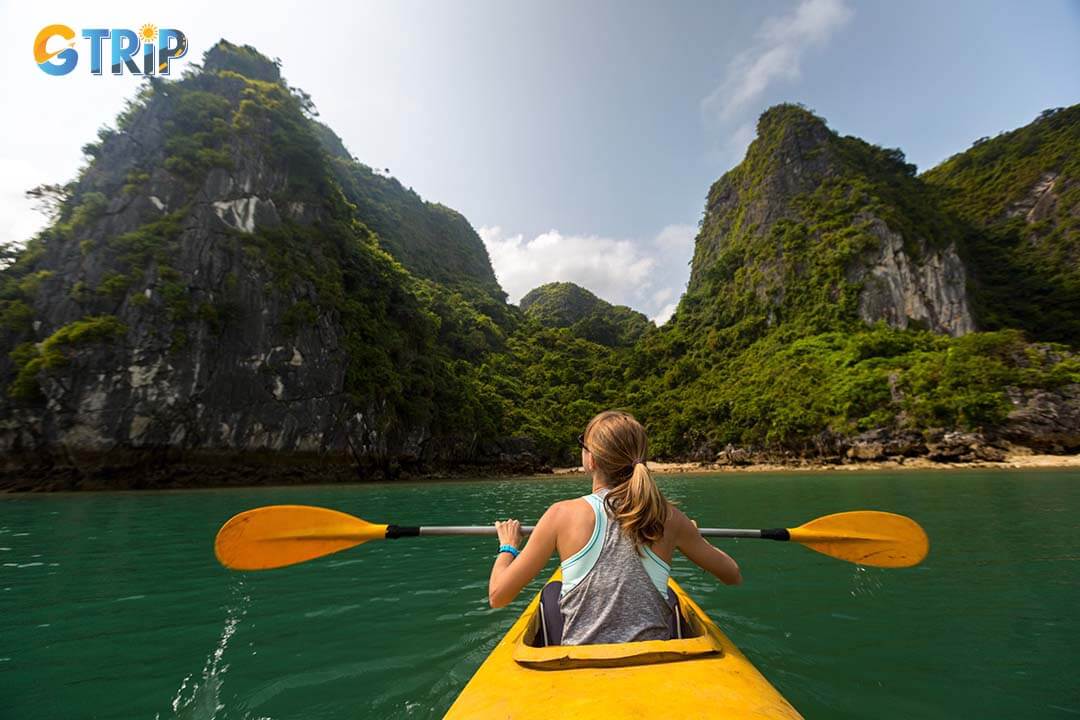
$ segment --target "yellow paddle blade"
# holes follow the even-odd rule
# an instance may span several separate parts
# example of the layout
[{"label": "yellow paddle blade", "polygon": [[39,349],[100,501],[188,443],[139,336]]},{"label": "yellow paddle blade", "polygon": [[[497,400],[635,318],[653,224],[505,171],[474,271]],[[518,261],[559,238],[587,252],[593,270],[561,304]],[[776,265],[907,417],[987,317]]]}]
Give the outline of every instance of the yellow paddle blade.
[{"label": "yellow paddle blade", "polygon": [[911,518],[893,513],[874,511],[852,511],[820,517],[790,531],[790,541],[798,542],[820,553],[862,565],[881,567],[907,567],[919,564],[928,555],[929,541],[924,529]]},{"label": "yellow paddle blade", "polygon": [[384,539],[387,525],[370,523],[345,513],[324,508],[298,505],[278,505],[258,508],[239,513],[226,522],[218,532],[215,542],[215,554],[221,565],[236,570],[257,570],[277,568],[302,562],[350,548],[371,540]]}]

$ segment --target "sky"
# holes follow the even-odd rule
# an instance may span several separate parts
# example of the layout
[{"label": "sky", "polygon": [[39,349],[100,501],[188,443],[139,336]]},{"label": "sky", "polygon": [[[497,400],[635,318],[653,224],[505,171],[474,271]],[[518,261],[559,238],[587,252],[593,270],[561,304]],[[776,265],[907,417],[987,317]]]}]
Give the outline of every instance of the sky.
[{"label": "sky", "polygon": [[709,186],[742,159],[761,111],[778,102],[801,102],[828,120],[832,128],[886,147],[900,147],[921,171],[968,147],[974,139],[1026,124],[1045,108],[1080,103],[1080,1],[1053,0],[1031,3],[976,1],[892,3],[848,0],[767,0],[756,2],[598,0],[527,2],[497,0],[341,2],[263,2],[258,5],[192,0],[157,8],[142,3],[0,0],[0,24],[8,39],[0,49],[0,241],[25,241],[45,224],[23,192],[39,184],[70,181],[85,162],[80,150],[102,125],[110,125],[140,82],[135,76],[91,75],[84,43],[76,71],[58,78],[42,72],[33,62],[33,39],[44,25],[139,28],[144,22],[183,30],[191,51],[173,65],[179,72],[222,37],[280,59],[286,80],[310,93],[321,115],[361,161],[389,172],[426,199],[450,206],[466,215],[487,246],[496,275],[512,302],[543,282],[572,281],[661,322],[670,316],[688,279],[693,243]]}]

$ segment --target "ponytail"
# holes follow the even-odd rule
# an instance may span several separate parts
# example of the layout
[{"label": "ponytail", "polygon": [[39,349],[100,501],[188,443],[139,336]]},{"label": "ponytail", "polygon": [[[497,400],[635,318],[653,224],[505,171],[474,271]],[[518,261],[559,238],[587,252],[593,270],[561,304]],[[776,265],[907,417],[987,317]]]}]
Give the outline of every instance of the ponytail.
[{"label": "ponytail", "polygon": [[647,444],[645,430],[632,415],[619,411],[606,411],[593,418],[586,428],[584,444],[592,455],[596,468],[603,476],[610,490],[605,499],[605,504],[612,516],[619,522],[621,529],[634,543],[637,548],[654,543],[662,537],[669,510],[668,505],[645,463]]},{"label": "ponytail", "polygon": [[635,546],[650,545],[662,538],[668,511],[668,505],[651,474],[643,461],[633,465],[630,478],[610,491],[605,499],[605,503],[619,523],[622,529],[634,542]]}]

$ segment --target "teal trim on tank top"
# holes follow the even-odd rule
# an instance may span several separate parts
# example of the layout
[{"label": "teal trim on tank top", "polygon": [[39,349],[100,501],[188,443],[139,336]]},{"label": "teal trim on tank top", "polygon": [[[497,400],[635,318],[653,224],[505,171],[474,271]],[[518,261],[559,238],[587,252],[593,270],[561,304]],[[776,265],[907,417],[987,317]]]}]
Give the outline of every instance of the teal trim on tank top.
[{"label": "teal trim on tank top", "polygon": [[[607,514],[604,510],[603,495],[607,493],[603,490],[599,493],[593,493],[582,498],[588,502],[593,510],[595,519],[593,532],[589,540],[583,548],[561,563],[562,575],[562,585],[560,596],[564,595],[584,579],[595,565],[600,555],[603,545],[601,541],[606,531],[608,520]],[[644,552],[641,558],[643,566],[652,582],[662,596],[667,597],[667,586],[670,575],[670,565],[664,561],[648,547],[642,546]]]},{"label": "teal trim on tank top", "polygon": [[561,594],[565,594],[582,580],[594,566],[602,549],[602,539],[606,530],[607,517],[602,507],[603,500],[598,494],[594,493],[583,497],[593,509],[595,519],[593,532],[589,540],[584,547],[569,558],[561,563],[563,579]]},{"label": "teal trim on tank top", "polygon": [[670,565],[664,561],[649,547],[643,546],[644,554],[642,558],[643,566],[657,590],[665,597],[667,596],[667,585],[670,574]]}]

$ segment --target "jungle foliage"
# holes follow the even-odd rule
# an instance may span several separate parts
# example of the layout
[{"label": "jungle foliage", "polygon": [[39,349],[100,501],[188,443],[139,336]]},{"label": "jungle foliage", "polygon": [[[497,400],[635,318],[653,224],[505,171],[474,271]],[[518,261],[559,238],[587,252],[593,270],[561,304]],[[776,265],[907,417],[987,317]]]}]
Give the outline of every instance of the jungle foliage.
[{"label": "jungle foliage", "polygon": [[[836,135],[807,109],[786,104],[765,112],[746,160],[712,186],[697,243],[690,286],[672,320],[659,329],[638,312],[611,305],[571,283],[556,283],[531,291],[517,308],[506,303],[481,240],[464,217],[352,158],[339,138],[319,121],[309,95],[283,80],[278,64],[249,47],[220,42],[178,82],[147,82],[110,129],[85,148],[89,163],[72,184],[37,189],[53,223],[17,252],[6,253],[0,276],[0,345],[8,358],[2,372],[10,401],[41,403],[41,382],[82,348],[105,342],[122,344],[129,329],[116,313],[159,312],[178,349],[192,327],[222,333],[239,318],[233,298],[239,271],[269,277],[265,290],[288,301],[279,325],[291,336],[327,323],[337,328],[347,365],[344,389],[359,408],[380,407],[400,430],[421,427],[442,438],[528,438],[549,462],[572,462],[575,436],[593,414],[607,407],[626,407],[648,424],[654,457],[707,457],[728,444],[812,452],[826,439],[881,427],[975,429],[999,425],[1009,410],[1008,388],[1055,388],[1080,381],[1080,361],[1070,348],[1080,337],[1080,265],[1077,250],[1080,197],[1080,107],[1048,113],[1032,125],[979,144],[920,177],[899,151]],[[180,271],[186,220],[195,210],[194,199],[127,233],[101,232],[116,197],[135,197],[163,171],[193,194],[213,175],[226,174],[253,157],[283,172],[272,201],[297,213],[250,233],[223,232],[216,242],[235,250],[236,266],[209,295],[196,292]],[[947,242],[961,246],[970,265],[980,332],[957,338],[860,322],[856,312],[861,285],[849,270],[876,244],[875,221],[902,234],[912,255]],[[69,242],[108,269],[97,284],[71,281],[62,296],[78,304],[82,319],[53,329],[34,326],[50,302],[40,288],[57,281],[48,253]],[[139,158],[123,172],[110,174],[107,162],[124,133],[142,122],[157,122],[164,136],[159,158]],[[798,161],[823,166],[823,180],[806,187],[780,186],[777,164],[791,143],[811,148]],[[1052,173],[1057,203],[1030,216],[1012,212],[1045,173]]]}]

